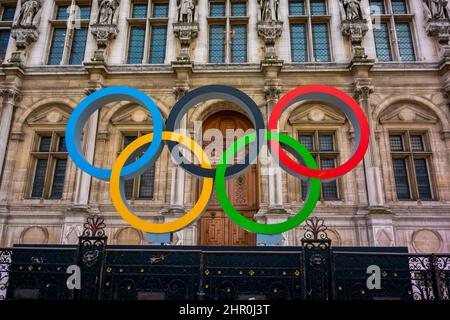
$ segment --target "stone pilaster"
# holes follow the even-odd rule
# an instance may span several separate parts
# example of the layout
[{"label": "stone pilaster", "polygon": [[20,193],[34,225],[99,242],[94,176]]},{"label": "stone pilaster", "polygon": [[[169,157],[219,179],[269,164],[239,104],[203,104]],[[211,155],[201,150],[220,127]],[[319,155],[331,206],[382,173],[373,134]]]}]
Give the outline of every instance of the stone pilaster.
[{"label": "stone pilaster", "polygon": [[[169,212],[174,213],[184,213],[185,209],[184,203],[185,187],[185,172],[180,166],[174,165],[171,178],[171,188]],[[189,60],[181,61],[179,60],[172,63],[173,70],[176,75],[175,85],[173,89],[176,101],[183,97],[189,90],[190,75],[193,71],[193,67]],[[180,130],[182,131],[187,129],[187,114],[180,120]]]},{"label": "stone pilaster", "polygon": [[[77,168],[73,201],[73,205],[65,212],[63,226],[61,232],[61,242],[65,244],[70,244],[69,237],[73,232],[75,237],[81,235],[82,226],[88,214],[95,212],[97,208],[92,208],[90,204],[90,196],[92,177],[86,173]],[[83,135],[83,144],[84,156],[88,162],[93,163],[94,159],[97,136],[99,116],[99,111],[96,111],[89,119],[85,127]],[[103,87],[104,78],[107,72],[104,62],[91,62],[84,65],[89,74],[90,78],[88,85],[84,90],[85,94],[89,95]]]},{"label": "stone pilaster", "polygon": [[370,141],[368,150],[364,158],[365,177],[367,190],[368,204],[369,208],[374,208],[383,207],[385,203],[382,184],[381,169],[381,164],[378,155],[378,150],[376,141],[375,132],[373,125],[375,122],[372,117],[372,112],[370,102],[370,95],[374,89],[369,78],[357,79],[355,82],[355,96],[358,102],[365,112],[370,128]]},{"label": "stone pilaster", "polygon": [[6,155],[6,151],[9,139],[10,131],[12,123],[13,115],[15,106],[21,98],[21,94],[19,90],[15,88],[7,88],[3,89],[0,89],[0,96],[2,96],[2,101],[0,121],[0,178],[3,174],[3,169],[5,161]]},{"label": "stone pilaster", "polygon": [[[263,63],[261,69],[265,77],[265,83],[264,90],[266,102],[266,118],[268,119],[271,112],[279,99],[281,91],[280,80],[278,75],[282,67],[283,63],[278,61],[273,63]],[[269,197],[268,206],[268,212],[277,213],[286,213],[283,207],[283,196],[282,175],[279,166],[271,159],[272,163],[268,164],[267,172]]]},{"label": "stone pilaster", "polygon": [[[178,165],[173,164],[173,169],[171,175],[171,187],[170,202],[169,211],[172,212],[184,213],[184,205],[185,183],[185,173],[183,169]],[[179,87],[175,86],[174,89],[174,93],[176,97],[176,100],[178,100],[185,95],[188,89],[184,86]],[[185,131],[187,128],[187,114],[180,120],[180,131]],[[173,163],[173,159],[169,160]]]}]

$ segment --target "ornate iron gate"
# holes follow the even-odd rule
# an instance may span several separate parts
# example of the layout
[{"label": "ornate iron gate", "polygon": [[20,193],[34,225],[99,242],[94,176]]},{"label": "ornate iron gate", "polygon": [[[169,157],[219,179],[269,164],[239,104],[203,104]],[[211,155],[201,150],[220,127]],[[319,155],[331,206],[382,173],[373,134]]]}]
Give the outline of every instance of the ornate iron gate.
[{"label": "ornate iron gate", "polygon": [[[88,219],[78,246],[17,246],[0,250],[0,299],[87,299],[91,300],[138,299],[195,299],[199,300],[240,299],[271,299],[294,300],[304,299],[317,300],[350,299],[450,300],[450,255],[416,255],[390,248],[379,250],[375,248],[332,248],[323,221],[316,218],[308,219],[301,247],[207,247],[139,246],[133,247],[107,246],[107,238],[104,233],[105,226],[101,217],[93,216]],[[68,276],[66,269],[73,264],[80,266],[82,281],[82,290],[68,290],[66,283]],[[380,266],[382,283],[381,289],[368,290],[366,283],[368,277],[367,268],[370,264]]]}]

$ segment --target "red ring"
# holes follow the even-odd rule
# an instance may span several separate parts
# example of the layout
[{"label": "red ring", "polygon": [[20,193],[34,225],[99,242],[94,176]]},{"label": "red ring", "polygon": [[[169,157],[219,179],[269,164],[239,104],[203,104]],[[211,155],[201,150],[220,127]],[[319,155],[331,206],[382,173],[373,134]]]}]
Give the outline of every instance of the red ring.
[{"label": "red ring", "polygon": [[355,115],[360,127],[360,141],[358,146],[351,158],[338,167],[324,170],[314,169],[310,169],[292,160],[279,145],[278,141],[270,140],[271,149],[282,163],[288,168],[301,175],[313,178],[326,179],[332,179],[345,174],[355,168],[364,157],[368,147],[370,134],[368,121],[362,109],[355,100],[345,93],[331,86],[321,85],[308,85],[299,87],[288,92],[280,99],[271,112],[268,122],[268,130],[273,131],[278,131],[278,121],[283,111],[292,100],[302,95],[312,93],[324,93],[339,99],[348,105]]}]

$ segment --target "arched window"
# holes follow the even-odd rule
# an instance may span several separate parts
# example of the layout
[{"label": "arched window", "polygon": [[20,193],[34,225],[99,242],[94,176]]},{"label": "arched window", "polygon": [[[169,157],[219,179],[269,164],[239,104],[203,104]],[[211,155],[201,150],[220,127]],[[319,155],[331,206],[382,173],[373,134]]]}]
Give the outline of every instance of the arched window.
[{"label": "arched window", "polygon": [[[126,105],[115,112],[111,119],[111,123],[115,129],[111,129],[114,133],[116,146],[119,153],[135,139],[151,132],[152,125],[149,111],[139,106]],[[148,170],[139,176],[125,181],[125,191],[126,199],[131,200],[141,199],[144,200],[153,200],[155,192],[155,163]],[[127,163],[131,163],[137,159],[128,158]]]},{"label": "arched window", "polygon": [[[346,153],[347,145],[343,146],[343,139],[339,138],[347,130],[344,130],[346,121],[344,115],[337,113],[335,109],[325,105],[317,103],[298,108],[294,106],[288,121],[296,138],[308,149],[316,161],[319,168],[324,169],[328,169],[336,167],[341,163],[341,153]],[[340,179],[337,179],[321,183],[321,200],[330,201],[341,200],[342,198],[340,183]],[[308,189],[308,183],[301,179],[300,186],[301,199],[305,200]]]},{"label": "arched window", "polygon": [[433,194],[431,186],[430,173],[430,163],[432,155],[427,132],[410,130],[402,131],[391,131],[389,135],[390,148],[397,196],[398,200],[408,200],[412,199],[421,200],[433,200]]},{"label": "arched window", "polygon": [[58,131],[45,131],[36,133],[35,142],[33,149],[31,153],[33,160],[33,176],[30,197],[35,198],[43,198],[58,199],[62,198],[66,173],[67,159],[67,153],[64,132]]},{"label": "arched window", "polygon": [[395,103],[384,110],[380,118],[380,122],[383,126],[384,138],[384,146],[381,144],[381,153],[389,156],[382,159],[391,181],[388,185],[392,185],[392,200],[413,200],[428,201],[437,199],[437,194],[436,185],[433,172],[433,152],[432,145],[438,141],[432,137],[436,130],[436,126],[438,119],[428,108],[406,101],[403,101]]},{"label": "arched window", "polygon": [[68,153],[66,148],[65,133],[65,126],[70,115],[71,109],[63,105],[47,106],[40,107],[35,110],[27,117],[26,121],[28,126],[27,132],[31,138],[30,143],[30,163],[28,167],[27,182],[27,187],[25,191],[25,197],[45,199],[59,199],[63,198],[65,182],[67,173]]}]

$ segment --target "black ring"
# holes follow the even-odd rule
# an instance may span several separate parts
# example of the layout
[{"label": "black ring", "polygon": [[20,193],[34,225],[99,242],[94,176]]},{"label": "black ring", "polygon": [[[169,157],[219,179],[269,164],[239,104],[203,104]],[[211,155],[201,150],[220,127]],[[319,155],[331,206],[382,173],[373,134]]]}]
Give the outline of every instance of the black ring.
[{"label": "black ring", "polygon": [[[245,93],[235,88],[223,85],[208,85],[193,90],[189,92],[179,100],[177,102],[172,109],[166,122],[166,131],[174,132],[179,126],[180,121],[190,108],[201,102],[213,99],[222,99],[236,104],[241,107],[246,111],[252,122],[257,134],[256,141],[252,143],[257,143],[257,152],[251,152],[245,156],[245,163],[232,165],[227,168],[225,177],[229,178],[244,171],[256,158],[261,147],[261,143],[264,143],[264,138],[265,126],[263,116],[255,102]],[[198,177],[204,177],[215,178],[216,169],[207,169],[192,163],[180,153],[180,159],[174,159],[184,170]],[[171,153],[178,143],[172,141],[165,141]]]}]

